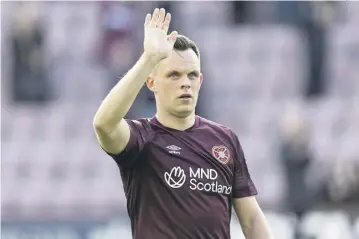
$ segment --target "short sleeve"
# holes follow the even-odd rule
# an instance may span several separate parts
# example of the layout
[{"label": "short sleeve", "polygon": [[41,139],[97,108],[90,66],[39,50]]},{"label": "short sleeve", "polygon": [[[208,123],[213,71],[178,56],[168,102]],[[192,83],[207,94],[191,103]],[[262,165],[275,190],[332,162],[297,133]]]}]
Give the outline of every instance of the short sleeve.
[{"label": "short sleeve", "polygon": [[237,136],[233,133],[233,137],[235,145],[235,155],[233,161],[234,159],[234,170],[233,193],[233,197],[235,198],[239,198],[257,195],[258,193],[256,188],[252,180],[247,166],[246,161],[243,150],[241,146]]},{"label": "short sleeve", "polygon": [[134,166],[144,146],[149,139],[151,134],[151,127],[147,119],[133,120],[129,120],[125,119],[130,128],[130,138],[128,144],[122,152],[118,154],[114,154],[106,152],[106,153],[113,158],[120,168],[122,170],[130,169]]}]

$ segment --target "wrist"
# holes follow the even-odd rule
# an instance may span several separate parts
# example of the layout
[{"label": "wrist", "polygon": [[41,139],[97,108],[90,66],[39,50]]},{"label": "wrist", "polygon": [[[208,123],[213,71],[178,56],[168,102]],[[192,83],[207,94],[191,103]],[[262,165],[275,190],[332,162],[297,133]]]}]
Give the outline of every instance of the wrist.
[{"label": "wrist", "polygon": [[145,62],[154,66],[154,67],[158,65],[163,59],[164,58],[157,55],[152,55],[145,52],[144,52],[141,57],[141,59]]}]

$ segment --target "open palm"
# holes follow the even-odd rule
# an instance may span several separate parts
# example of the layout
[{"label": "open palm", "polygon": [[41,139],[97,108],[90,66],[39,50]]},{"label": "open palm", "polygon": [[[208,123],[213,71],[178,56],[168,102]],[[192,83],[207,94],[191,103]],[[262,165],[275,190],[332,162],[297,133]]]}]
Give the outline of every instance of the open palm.
[{"label": "open palm", "polygon": [[162,60],[168,57],[173,50],[173,46],[176,40],[177,34],[176,30],[169,35],[167,35],[171,19],[171,14],[169,13],[166,14],[165,10],[156,8],[151,17],[151,14],[147,14],[144,25],[145,30],[144,39],[144,49],[145,53],[149,56],[157,59]]}]

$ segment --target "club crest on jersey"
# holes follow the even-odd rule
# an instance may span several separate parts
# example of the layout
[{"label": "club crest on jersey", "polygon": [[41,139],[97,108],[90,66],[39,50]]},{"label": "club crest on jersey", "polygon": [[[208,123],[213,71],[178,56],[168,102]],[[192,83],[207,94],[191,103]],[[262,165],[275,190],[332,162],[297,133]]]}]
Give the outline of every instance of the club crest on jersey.
[{"label": "club crest on jersey", "polygon": [[223,164],[227,164],[229,161],[230,157],[230,153],[227,147],[221,145],[219,146],[214,146],[212,149],[212,154],[217,160]]}]

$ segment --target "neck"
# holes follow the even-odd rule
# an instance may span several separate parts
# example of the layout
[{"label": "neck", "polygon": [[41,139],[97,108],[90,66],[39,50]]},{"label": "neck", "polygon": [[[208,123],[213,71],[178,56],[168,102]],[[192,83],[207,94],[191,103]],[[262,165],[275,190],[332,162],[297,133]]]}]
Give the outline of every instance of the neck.
[{"label": "neck", "polygon": [[187,129],[191,127],[195,124],[195,114],[194,112],[192,113],[188,116],[183,118],[179,117],[176,116],[164,111],[158,110],[156,116],[159,122],[163,125],[169,128],[182,131]]}]

